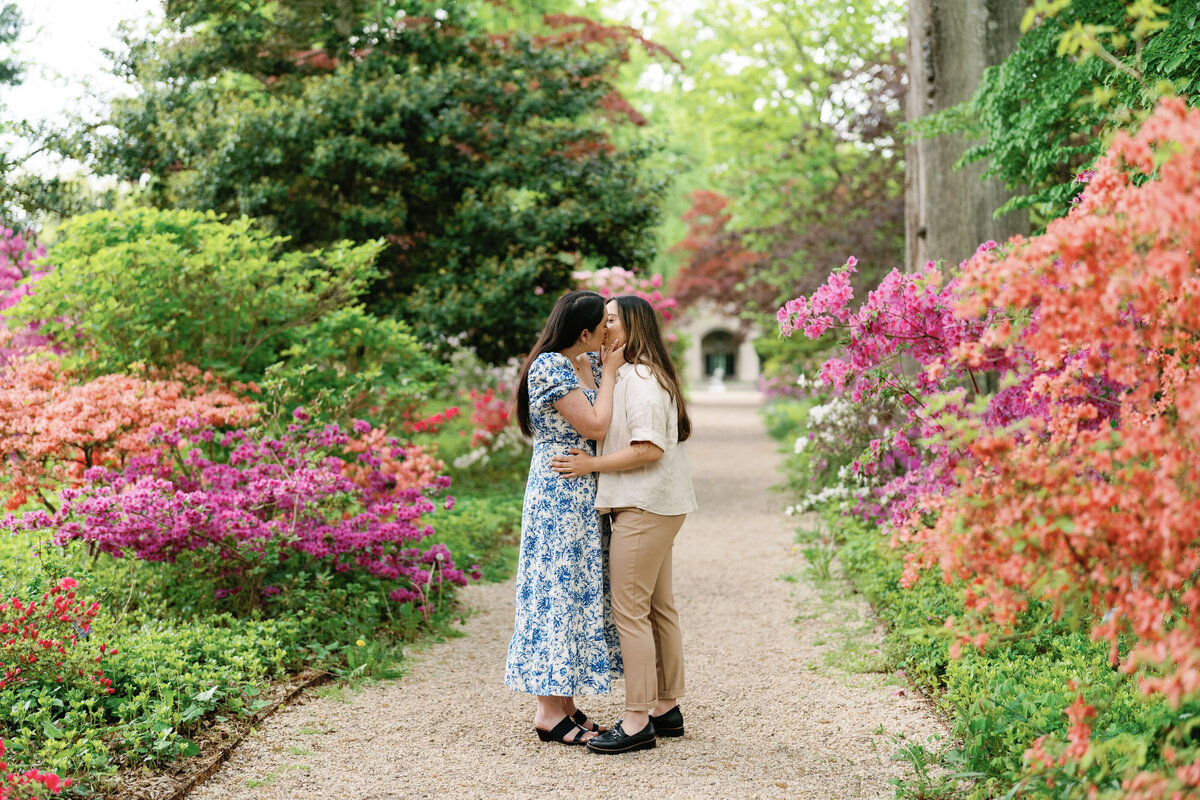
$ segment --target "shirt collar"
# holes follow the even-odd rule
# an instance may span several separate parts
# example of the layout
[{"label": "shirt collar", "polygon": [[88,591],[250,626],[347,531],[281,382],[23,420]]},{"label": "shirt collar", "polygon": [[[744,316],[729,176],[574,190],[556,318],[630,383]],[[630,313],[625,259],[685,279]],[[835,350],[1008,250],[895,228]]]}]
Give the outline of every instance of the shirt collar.
[{"label": "shirt collar", "polygon": [[627,362],[623,364],[617,369],[616,374],[616,379],[620,379],[625,376],[628,372],[634,368],[634,365]]}]

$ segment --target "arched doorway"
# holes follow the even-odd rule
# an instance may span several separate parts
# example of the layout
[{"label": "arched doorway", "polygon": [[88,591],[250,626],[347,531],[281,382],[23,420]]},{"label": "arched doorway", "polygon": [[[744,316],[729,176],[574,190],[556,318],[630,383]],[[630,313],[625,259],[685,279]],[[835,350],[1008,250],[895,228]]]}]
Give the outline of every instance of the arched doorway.
[{"label": "arched doorway", "polygon": [[705,378],[712,378],[717,375],[719,368],[721,378],[725,380],[732,380],[736,378],[737,356],[738,347],[734,334],[728,330],[716,329],[702,336],[701,347]]}]

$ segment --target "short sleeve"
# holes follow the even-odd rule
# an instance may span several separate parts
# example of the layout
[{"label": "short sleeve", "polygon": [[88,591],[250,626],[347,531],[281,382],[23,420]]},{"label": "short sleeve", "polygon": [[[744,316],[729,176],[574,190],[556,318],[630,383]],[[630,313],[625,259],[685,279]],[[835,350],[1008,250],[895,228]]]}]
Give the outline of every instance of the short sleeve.
[{"label": "short sleeve", "polygon": [[528,376],[528,384],[530,408],[535,408],[553,404],[564,397],[572,390],[581,387],[577,375],[569,360],[559,353],[543,353],[537,357],[531,366]]},{"label": "short sleeve", "polygon": [[665,451],[671,438],[667,429],[669,417],[667,404],[670,400],[669,394],[664,390],[653,375],[645,377],[632,371],[625,379],[631,381],[626,396],[626,413],[630,434],[630,442],[641,441],[649,441]]}]

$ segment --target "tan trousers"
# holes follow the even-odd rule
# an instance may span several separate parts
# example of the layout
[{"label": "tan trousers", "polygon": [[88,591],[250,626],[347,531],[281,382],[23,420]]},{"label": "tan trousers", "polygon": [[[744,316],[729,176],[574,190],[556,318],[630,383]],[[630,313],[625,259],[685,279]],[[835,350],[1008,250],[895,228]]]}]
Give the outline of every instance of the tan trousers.
[{"label": "tan trousers", "polygon": [[687,515],[663,516],[635,508],[613,508],[610,556],[610,576],[613,610],[620,641],[626,682],[626,709],[630,711],[649,711],[661,700],[680,698],[685,693],[681,637],[672,589],[672,564],[673,542]]}]

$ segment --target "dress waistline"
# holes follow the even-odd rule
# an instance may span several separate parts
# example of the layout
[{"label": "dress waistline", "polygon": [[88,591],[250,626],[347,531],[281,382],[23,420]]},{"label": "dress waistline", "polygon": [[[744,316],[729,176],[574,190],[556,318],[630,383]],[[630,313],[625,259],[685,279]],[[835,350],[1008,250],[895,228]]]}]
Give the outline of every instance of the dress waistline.
[{"label": "dress waistline", "polygon": [[587,444],[594,440],[538,440],[533,443],[534,449],[549,447],[574,447],[584,449]]}]

